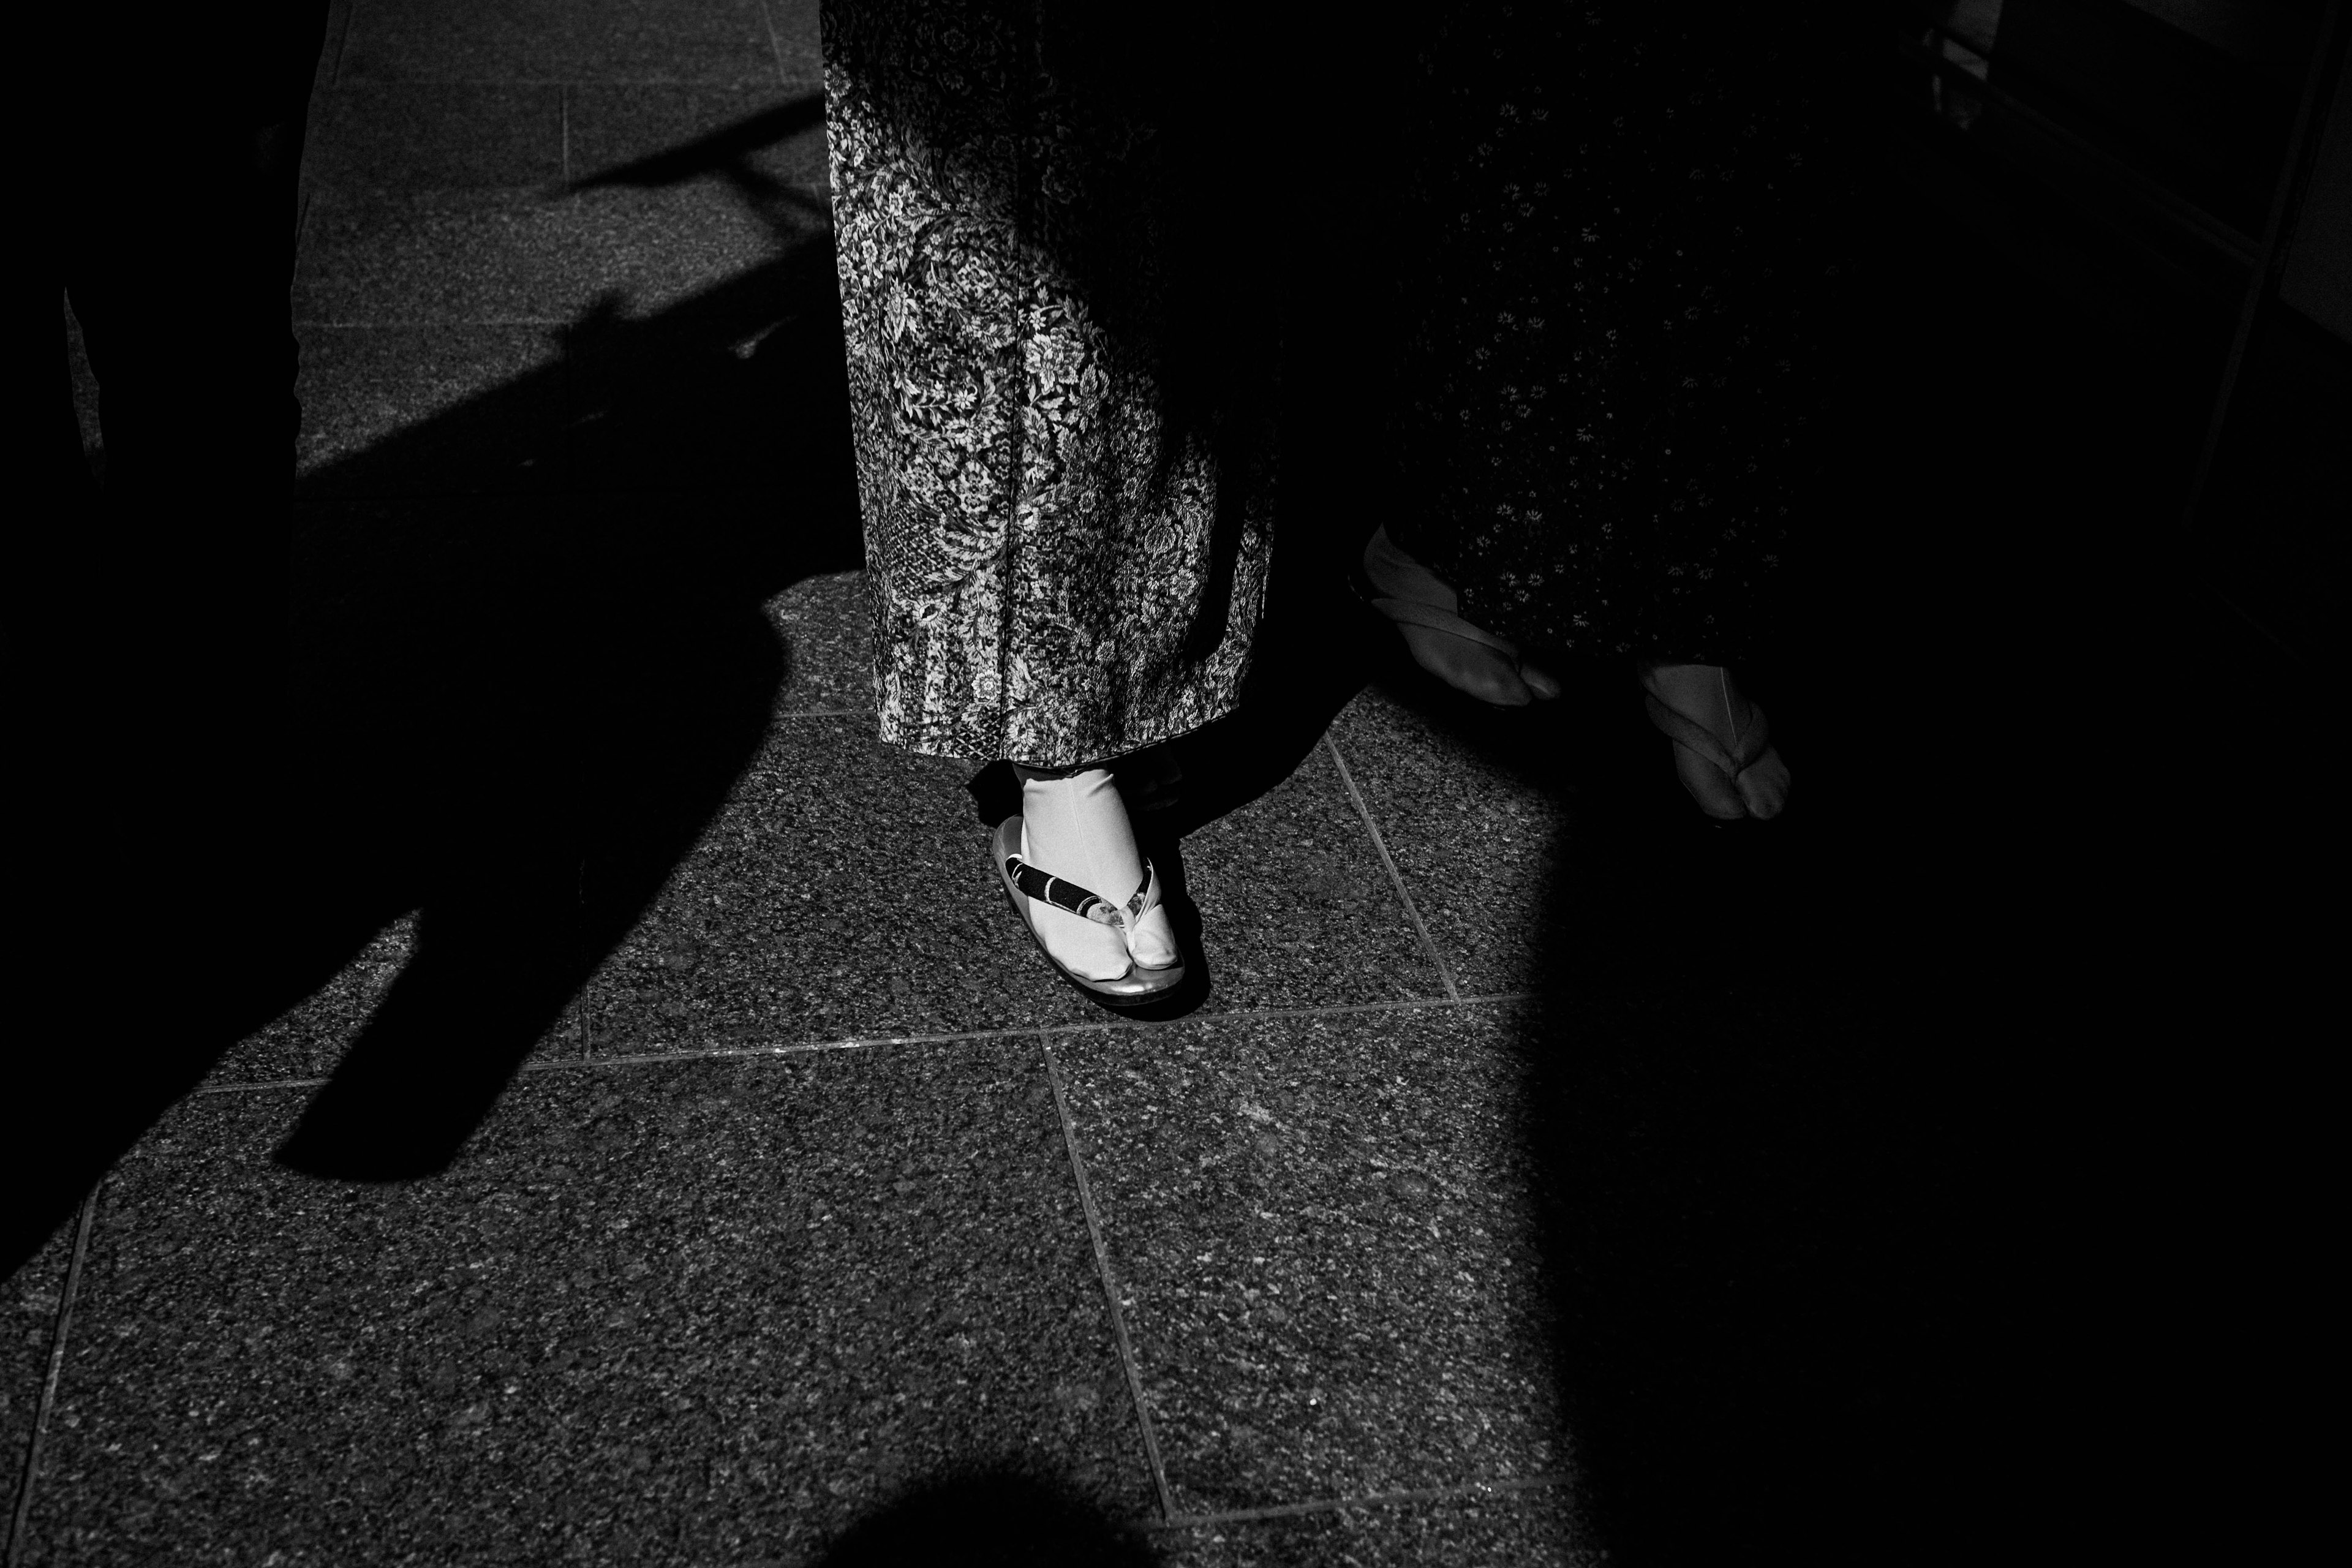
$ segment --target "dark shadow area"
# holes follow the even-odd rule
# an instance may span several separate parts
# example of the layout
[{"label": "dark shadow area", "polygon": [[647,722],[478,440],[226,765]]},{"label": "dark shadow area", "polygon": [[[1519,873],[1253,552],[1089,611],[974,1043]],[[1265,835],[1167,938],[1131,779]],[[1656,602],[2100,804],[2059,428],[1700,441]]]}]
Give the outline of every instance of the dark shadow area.
[{"label": "dark shadow area", "polygon": [[824,1568],[929,1568],[938,1564],[968,1564],[979,1568],[1153,1568],[1162,1558],[1140,1533],[1066,1489],[1024,1473],[984,1473],[925,1483],[904,1492],[848,1528],[816,1562]]},{"label": "dark shadow area", "polygon": [[[657,185],[716,174],[772,224],[777,258],[642,321],[604,305],[565,331],[560,362],[314,478],[309,489],[396,495],[414,473],[448,474],[452,453],[479,463],[481,490],[515,489],[494,505],[408,510],[418,527],[472,527],[454,538],[388,539],[383,512],[363,503],[324,512],[307,542],[319,573],[382,588],[401,570],[442,574],[393,601],[419,638],[346,608],[338,625],[366,629],[312,671],[353,671],[381,649],[404,649],[397,672],[367,671],[417,705],[404,728],[324,686],[309,695],[321,728],[357,721],[321,749],[338,776],[367,779],[369,816],[429,831],[394,850],[345,845],[305,868],[345,899],[376,887],[352,933],[422,902],[419,949],[279,1155],[295,1167],[341,1178],[395,1179],[446,1166],[526,1055],[555,1030],[564,1005],[635,922],[757,752],[790,657],[759,606],[797,578],[861,563],[832,250],[801,195],[759,174],[748,153],[822,118],[808,99],[583,184]],[[446,891],[438,907],[402,876],[385,886],[384,865],[434,867]],[[554,400],[565,410],[561,434],[549,438],[537,410]],[[365,555],[349,567],[331,558],[339,548]]]},{"label": "dark shadow area", "polygon": [[748,153],[822,118],[812,98],[597,182],[648,184],[727,177],[775,230],[775,258],[673,307],[637,320],[606,301],[565,329],[552,362],[305,478],[297,489],[291,743],[271,785],[278,841],[203,885],[126,889],[89,913],[70,887],[93,863],[56,846],[61,903],[30,921],[56,963],[136,973],[129,992],[83,1003],[103,1012],[103,1042],[44,1065],[45,1156],[30,1190],[12,1193],[5,1268],[27,1256],[155,1117],[204,1077],[226,1048],[318,989],[391,920],[418,910],[416,951],[280,1154],[299,1170],[355,1180],[418,1176],[446,1166],[533,1047],[562,1032],[564,1006],[653,896],[758,747],[790,657],[759,606],[798,577],[860,564],[833,257],[817,203],[758,176]]},{"label": "dark shadow area", "polygon": [[[104,953],[152,952],[142,986],[108,1017],[109,1049],[53,1059],[37,1097],[56,1108],[30,1190],[11,1208],[8,1264],[27,1255],[158,1115],[205,1077],[225,1051],[326,984],[386,923],[416,911],[416,950],[279,1153],[287,1164],[326,1178],[397,1181],[444,1169],[534,1049],[567,1053],[565,1005],[645,910],[757,749],[790,658],[759,606],[798,577],[861,564],[835,264],[820,201],[772,177],[756,154],[823,120],[815,95],[575,184],[580,191],[721,179],[775,234],[774,259],[643,319],[607,299],[562,330],[559,358],[302,479],[296,490],[291,744],[265,789],[281,833],[226,871],[121,903],[29,914],[41,949],[104,971]],[[1198,954],[1199,918],[1184,893],[1180,837],[1286,778],[1361,680],[1361,662],[1331,647],[1327,554],[1319,545],[1290,551],[1243,713],[1121,770],[1150,851],[1167,870],[1181,933]],[[1295,434],[1295,545],[1348,531],[1345,438],[1299,410],[1350,371],[1343,295],[1299,265],[1276,268],[1290,288],[1226,299],[1244,275],[1215,259],[1274,196],[1229,191],[1214,176],[1236,154],[1238,78],[1170,111],[1187,277],[1223,279],[1226,292],[1182,290],[1183,308],[1218,317],[1224,338],[1285,320]],[[1259,86],[1310,43],[1303,23],[1259,61]],[[1204,959],[1193,984],[1152,1016],[1191,1011],[1213,984]],[[88,879],[61,840],[58,880]],[[1163,50],[1150,92],[1178,91]],[[1105,46],[1141,58],[1123,23]]]},{"label": "dark shadow area", "polygon": [[[2316,1218],[2292,1194],[2313,1143],[2257,1131],[2295,1033],[2285,967],[2314,952],[2293,868],[2327,830],[2280,809],[2317,778],[2290,755],[2307,678],[2184,571],[2168,537],[2189,480],[2220,352],[2210,314],[2186,307],[2158,331],[2113,337],[1889,167],[1868,281],[1843,358],[1834,457],[1784,646],[1743,673],[1797,778],[1788,812],[1771,824],[1712,825],[1690,806],[1622,669],[1570,666],[1558,703],[1513,712],[1481,709],[1436,686],[1383,637],[1377,681],[1477,757],[1549,792],[1564,818],[1525,1050],[1528,1144],[1541,1169],[1555,1349],[1580,1487],[1597,1541],[1625,1564],[1973,1563],[2102,1553],[2126,1541],[2194,1557],[2277,1529],[2248,1517],[2264,1467],[2309,1473],[2284,1436],[2231,1452],[2260,1396],[2227,1370],[2164,1357],[2263,1315],[2221,1306],[2221,1279],[2263,1279],[2305,1321],[2309,1264],[2264,1245]],[[2189,1067],[2222,1038],[2250,1052],[2237,1070]],[[2289,1376],[2286,1349],[2251,1353]],[[2313,1116],[2273,1105],[2281,1131]]]}]

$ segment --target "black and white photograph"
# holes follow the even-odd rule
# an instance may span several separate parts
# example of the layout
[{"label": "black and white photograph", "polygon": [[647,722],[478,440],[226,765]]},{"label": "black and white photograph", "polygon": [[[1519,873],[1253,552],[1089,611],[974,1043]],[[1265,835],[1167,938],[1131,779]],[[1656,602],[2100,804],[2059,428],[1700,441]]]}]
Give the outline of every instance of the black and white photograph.
[{"label": "black and white photograph", "polygon": [[0,1568],[1738,1568],[2294,1561],[2330,1537],[2332,1047],[2352,444],[2352,6],[2344,0],[1453,0],[1406,7],[1301,0],[91,0],[21,17],[12,233],[29,258],[7,614],[7,1061],[0,1122]]}]

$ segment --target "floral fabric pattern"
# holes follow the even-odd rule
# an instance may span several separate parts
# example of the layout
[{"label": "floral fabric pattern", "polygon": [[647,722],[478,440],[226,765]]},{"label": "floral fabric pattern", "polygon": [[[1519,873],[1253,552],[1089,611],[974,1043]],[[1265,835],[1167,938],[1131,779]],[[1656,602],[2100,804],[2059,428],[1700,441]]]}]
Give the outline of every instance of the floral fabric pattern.
[{"label": "floral fabric pattern", "polygon": [[1827,321],[1853,265],[1834,218],[1843,199],[1822,99],[1826,50],[1786,11],[1766,8],[1733,25],[1734,10],[1662,3],[1517,6],[1484,1],[1444,9],[1419,56],[1427,114],[1415,191],[1424,237],[1403,297],[1414,326],[1403,363],[1399,436],[1412,498],[1391,537],[1459,589],[1465,616],[1535,649],[1716,665],[1748,659],[1771,629],[1775,586],[1813,498]]},{"label": "floral fabric pattern", "polygon": [[1186,326],[1190,280],[1173,233],[1166,139],[1104,70],[1083,29],[1029,0],[824,0],[822,14],[834,211],[866,562],[876,590],[875,680],[882,737],[920,752],[1057,767],[1104,759],[1199,728],[1234,703],[1264,601],[1274,483],[1266,356],[1216,371]]}]

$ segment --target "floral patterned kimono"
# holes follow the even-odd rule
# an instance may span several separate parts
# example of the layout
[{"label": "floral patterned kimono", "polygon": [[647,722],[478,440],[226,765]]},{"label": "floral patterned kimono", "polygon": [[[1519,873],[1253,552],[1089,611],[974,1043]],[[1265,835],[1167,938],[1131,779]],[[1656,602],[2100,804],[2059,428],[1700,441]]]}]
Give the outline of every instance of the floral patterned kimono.
[{"label": "floral patterned kimono", "polygon": [[822,12],[833,199],[867,566],[876,590],[876,685],[882,737],[922,752],[1060,767],[1103,760],[1208,724],[1234,705],[1264,601],[1273,496],[1272,336],[1183,222],[1209,159],[1127,68],[1150,50],[1094,16],[1118,7],[1020,0],[824,0]]}]

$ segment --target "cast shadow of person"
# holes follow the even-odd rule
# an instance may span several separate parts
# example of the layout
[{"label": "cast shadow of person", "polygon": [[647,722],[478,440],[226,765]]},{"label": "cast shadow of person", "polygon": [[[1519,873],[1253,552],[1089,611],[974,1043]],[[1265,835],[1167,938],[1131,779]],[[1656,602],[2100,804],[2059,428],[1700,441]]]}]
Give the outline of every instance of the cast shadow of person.
[{"label": "cast shadow of person", "polygon": [[1164,1560],[1142,1533],[1073,1491],[1026,1473],[982,1473],[929,1480],[906,1489],[844,1531],[816,1561],[820,1568],[894,1568],[950,1563],[980,1568],[1154,1568]]},{"label": "cast shadow of person", "polygon": [[[1690,806],[1618,669],[1562,663],[1563,696],[1538,710],[1477,712],[1398,655],[1376,679],[1387,698],[1440,733],[1467,775],[1499,776],[1550,828],[1542,892],[1510,910],[1523,960],[1505,973],[1489,952],[1475,985],[1520,994],[1502,1014],[1516,1069],[1517,1141],[1532,1179],[1547,1345],[1582,1525],[1614,1561],[1670,1564],[1755,1561],[1869,1562],[1883,1549],[1904,1458],[1895,1415],[1918,1326],[1905,1269],[1936,1230],[1923,1188],[1918,1071],[1944,1045],[1900,1005],[1880,852],[1901,833],[1857,795],[1867,749],[1830,737],[1787,662],[1760,669],[1757,686],[1805,771],[1807,796],[1772,824],[1712,825]],[[1461,898],[1477,856],[1458,847],[1415,876],[1441,901]]]},{"label": "cast shadow of person", "polygon": [[[315,705],[337,728],[320,753],[347,785],[305,868],[353,919],[315,970],[404,909],[418,909],[416,951],[278,1155],[293,1169],[345,1179],[401,1179],[444,1169],[532,1052],[578,1053],[564,1011],[691,847],[761,744],[791,655],[760,606],[794,580],[860,563],[832,250],[819,202],[763,171],[756,153],[822,121],[812,97],[573,186],[657,187],[716,175],[774,229],[773,258],[642,321],[603,300],[565,330],[559,362],[316,477],[315,574],[377,587],[404,567],[420,572],[394,612],[398,626],[333,637],[315,673],[365,669],[372,650],[397,648],[393,684],[408,720],[390,733],[338,691]],[[399,514],[425,533],[415,547],[382,537],[380,500],[452,466],[474,465],[486,482],[459,507]],[[363,626],[366,611],[337,606],[337,627]],[[398,823],[393,835],[350,831],[360,823]]]},{"label": "cast shadow of person", "polygon": [[[799,577],[862,564],[835,262],[822,196],[778,176],[762,152],[823,123],[814,94],[556,194],[719,180],[773,235],[768,260],[643,318],[603,299],[561,330],[555,359],[302,478],[297,491],[292,744],[276,787],[282,828],[276,843],[191,899],[199,914],[159,944],[131,896],[112,948],[152,954],[110,1054],[56,1058],[44,1153],[11,1217],[9,1261],[29,1255],[146,1128],[236,1047],[332,980],[391,923],[415,913],[415,950],[280,1151],[283,1164],[324,1178],[398,1181],[444,1170],[527,1058],[567,1050],[565,1007],[645,910],[757,751],[791,658],[760,605]],[[1280,782],[1352,690],[1348,660],[1304,633],[1271,636],[1243,714],[1147,758],[1129,780],[1182,901],[1176,837]],[[1305,629],[1318,617],[1313,570],[1277,581],[1276,622]],[[248,1077],[304,1079],[325,1064],[300,1051],[267,1053]]]},{"label": "cast shadow of person", "polygon": [[[565,1006],[691,845],[759,744],[792,661],[761,605],[796,579],[860,564],[833,256],[822,197],[766,173],[761,150],[822,125],[822,100],[810,96],[602,179],[614,185],[723,179],[772,230],[768,258],[687,299],[637,318],[604,299],[560,331],[557,354],[510,380],[303,477],[297,488],[289,739],[268,783],[278,831],[199,889],[165,887],[162,871],[95,890],[63,847],[53,909],[26,915],[53,985],[108,1001],[104,1046],[43,1053],[26,1091],[45,1120],[10,1205],[5,1267],[30,1255],[151,1123],[236,1048],[331,980],[390,923],[415,911],[415,952],[278,1155],[289,1167],[324,1177],[396,1180],[444,1169],[531,1052],[556,1048]],[[239,1078],[307,1078],[325,1063],[265,1044]]]}]

